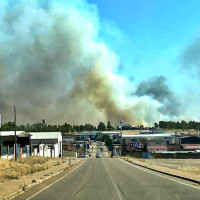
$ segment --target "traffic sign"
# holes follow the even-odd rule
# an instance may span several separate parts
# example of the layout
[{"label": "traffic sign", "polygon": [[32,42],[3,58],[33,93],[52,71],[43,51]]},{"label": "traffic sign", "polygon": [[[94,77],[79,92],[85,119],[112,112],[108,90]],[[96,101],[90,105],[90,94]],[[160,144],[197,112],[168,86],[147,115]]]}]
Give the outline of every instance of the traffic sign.
[{"label": "traffic sign", "polygon": [[133,145],[135,148],[139,147],[139,143],[138,142],[134,142]]}]

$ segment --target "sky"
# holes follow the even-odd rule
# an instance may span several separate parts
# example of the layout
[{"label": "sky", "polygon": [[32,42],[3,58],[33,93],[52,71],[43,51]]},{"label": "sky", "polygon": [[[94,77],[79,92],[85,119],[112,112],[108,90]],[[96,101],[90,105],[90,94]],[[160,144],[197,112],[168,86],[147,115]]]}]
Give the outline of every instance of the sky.
[{"label": "sky", "polygon": [[[97,5],[101,19],[101,21],[107,20],[118,29],[120,39],[114,39],[111,35],[110,37],[108,31],[102,31],[102,36],[106,41],[121,57],[125,69],[119,72],[126,76],[132,76],[136,82],[143,80],[156,75],[164,75],[167,79],[167,81],[172,89],[179,93],[181,93],[188,84],[183,83],[186,75],[182,75],[182,69],[180,65],[180,56],[188,44],[200,35],[200,2],[197,0],[184,0],[184,4],[182,0],[140,0],[142,1],[132,0],[117,1],[105,0],[97,1],[93,0],[89,0],[89,2]],[[197,81],[193,80],[193,75],[187,77],[190,84],[196,85]]]},{"label": "sky", "polygon": [[[108,120],[116,124],[121,120],[132,125],[150,125],[161,120],[187,121],[192,120],[200,121],[200,29],[200,2],[196,0],[169,0],[83,0],[47,0],[43,1],[37,0],[0,0],[0,111],[12,108],[16,104],[19,123],[30,123],[39,122],[43,119],[52,124],[69,122],[73,124],[90,123],[97,125],[100,121],[107,122]],[[11,121],[12,115],[2,113],[2,122]]]}]

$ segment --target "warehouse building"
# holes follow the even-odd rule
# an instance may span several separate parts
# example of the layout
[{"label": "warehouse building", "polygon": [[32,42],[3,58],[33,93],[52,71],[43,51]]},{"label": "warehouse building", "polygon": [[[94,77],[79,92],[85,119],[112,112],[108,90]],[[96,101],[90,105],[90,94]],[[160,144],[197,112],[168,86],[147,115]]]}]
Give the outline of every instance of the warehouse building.
[{"label": "warehouse building", "polygon": [[[15,132],[13,131],[1,131],[0,134],[0,156],[1,158],[12,159],[14,156],[15,152],[14,148],[15,140]],[[17,157],[24,157],[30,155],[30,141],[31,135],[28,133],[24,131],[16,131],[16,149]]]},{"label": "warehouse building", "polygon": [[161,133],[163,134],[147,134],[129,135],[122,135],[122,139],[121,141],[122,147],[122,151],[126,152],[129,151],[133,151],[131,152],[138,151],[145,152],[149,151],[162,150],[167,150],[167,145],[172,144],[174,143],[173,138],[171,134],[165,133]]},{"label": "warehouse building", "polygon": [[101,132],[99,131],[86,131],[82,132],[78,132],[78,136],[79,136],[81,140],[96,140],[98,136],[98,134]]},{"label": "warehouse building", "polygon": [[60,132],[29,132],[29,133],[31,136],[31,145],[32,155],[36,156],[51,157],[62,157],[62,133]]}]

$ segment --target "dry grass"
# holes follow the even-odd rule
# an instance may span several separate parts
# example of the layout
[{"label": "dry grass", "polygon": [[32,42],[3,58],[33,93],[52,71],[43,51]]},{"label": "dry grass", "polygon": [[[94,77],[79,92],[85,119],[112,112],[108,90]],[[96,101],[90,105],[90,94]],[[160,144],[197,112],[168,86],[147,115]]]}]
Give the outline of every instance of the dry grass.
[{"label": "dry grass", "polygon": [[28,158],[24,158],[20,159],[16,162],[12,160],[8,160],[0,159],[0,182],[3,182],[7,180],[17,179],[24,175],[29,174],[33,174],[33,173],[45,170],[52,166],[57,165],[61,164],[60,163],[57,158],[52,158],[34,157],[26,157]]},{"label": "dry grass", "polygon": [[131,135],[140,134],[140,130],[122,130],[121,133],[122,131],[122,135]]},{"label": "dry grass", "polygon": [[156,165],[166,167],[171,169],[175,169],[177,170],[186,172],[195,174],[200,175],[200,159],[145,159],[147,160],[143,160],[150,165]]}]

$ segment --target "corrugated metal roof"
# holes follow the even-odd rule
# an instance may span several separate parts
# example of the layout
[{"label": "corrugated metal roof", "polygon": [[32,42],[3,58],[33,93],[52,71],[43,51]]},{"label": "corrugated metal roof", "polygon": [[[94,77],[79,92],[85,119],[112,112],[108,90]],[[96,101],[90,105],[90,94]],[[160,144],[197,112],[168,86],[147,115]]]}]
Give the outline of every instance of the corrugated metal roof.
[{"label": "corrugated metal roof", "polygon": [[[15,131],[0,131],[0,136],[14,136],[15,135]],[[16,131],[16,135],[18,135],[25,132],[26,131]]]},{"label": "corrugated metal roof", "polygon": [[143,134],[145,135],[138,134],[140,135],[122,135],[122,138],[149,138],[164,137],[172,137],[171,134]]},{"label": "corrugated metal roof", "polygon": [[102,134],[120,134],[122,132],[118,131],[103,131]]},{"label": "corrugated metal roof", "polygon": [[84,136],[88,136],[93,135],[95,136],[99,133],[101,133],[101,131],[86,131],[82,132],[78,132],[78,135],[82,136],[80,135]]},{"label": "corrugated metal roof", "polygon": [[167,145],[168,150],[172,151],[176,151],[181,150],[181,149],[180,145],[176,144],[169,144],[171,145]]},{"label": "corrugated metal roof", "polygon": [[159,146],[148,146],[147,149],[150,150],[167,150],[167,146],[161,145]]},{"label": "corrugated metal roof", "polygon": [[190,149],[200,149],[200,144],[182,144],[183,149],[186,150],[184,149],[188,150],[187,149],[189,150]]},{"label": "corrugated metal roof", "polygon": [[61,133],[62,132],[29,132],[31,135],[31,139],[57,139]]}]

